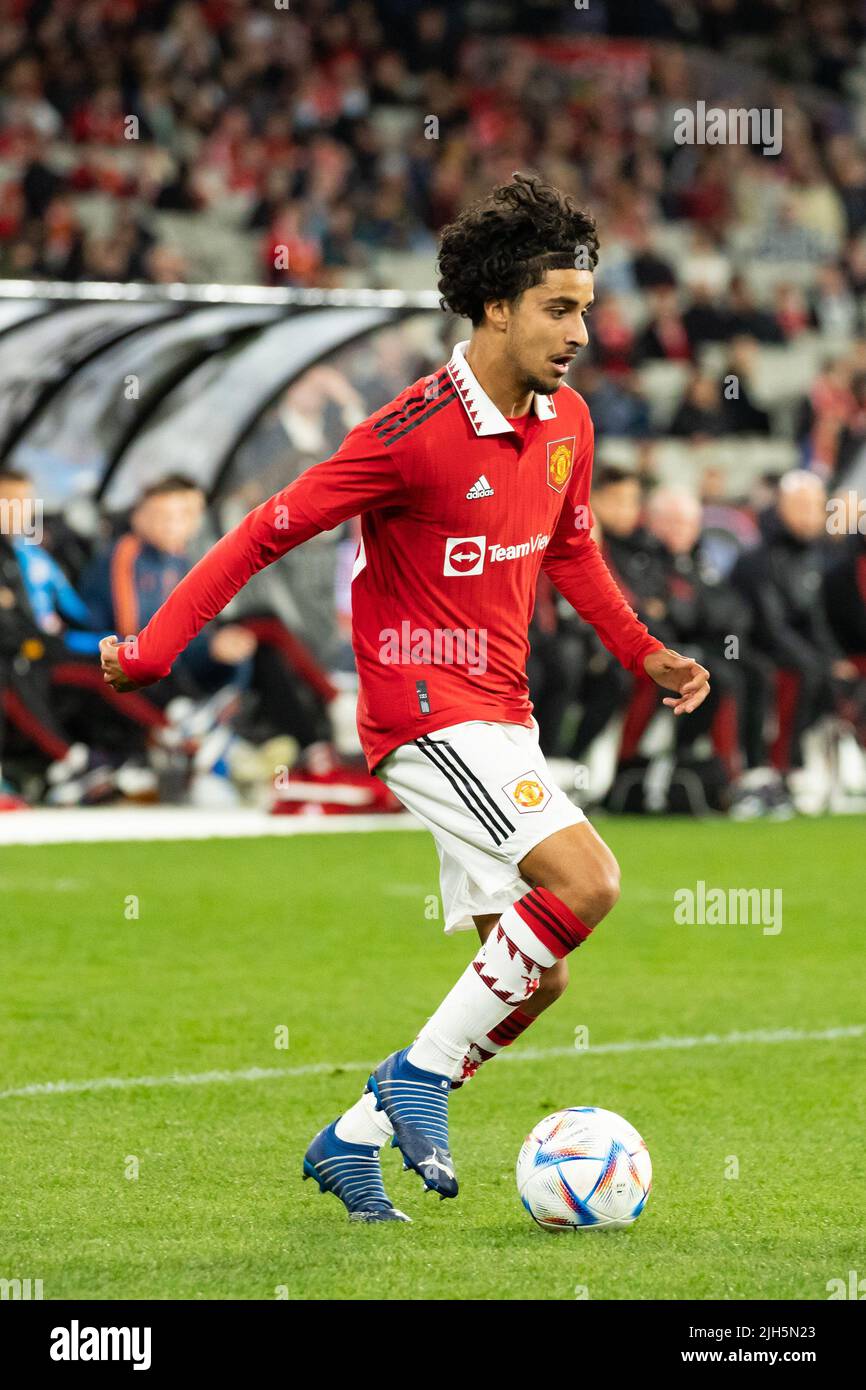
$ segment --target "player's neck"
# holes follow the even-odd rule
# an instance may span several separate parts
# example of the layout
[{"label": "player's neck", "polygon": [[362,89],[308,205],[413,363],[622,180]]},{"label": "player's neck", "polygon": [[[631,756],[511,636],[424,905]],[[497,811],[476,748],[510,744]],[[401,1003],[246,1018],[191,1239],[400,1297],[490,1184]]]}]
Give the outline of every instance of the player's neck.
[{"label": "player's neck", "polygon": [[513,419],[526,415],[532,407],[533,392],[515,381],[504,364],[500,355],[491,349],[477,334],[471,341],[465,352],[465,359],[483,390],[506,419]]}]

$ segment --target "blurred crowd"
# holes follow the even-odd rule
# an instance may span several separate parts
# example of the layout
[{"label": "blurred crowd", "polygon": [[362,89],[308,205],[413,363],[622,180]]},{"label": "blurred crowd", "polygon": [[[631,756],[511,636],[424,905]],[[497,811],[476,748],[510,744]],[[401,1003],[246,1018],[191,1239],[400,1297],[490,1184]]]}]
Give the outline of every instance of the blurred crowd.
[{"label": "blurred crowd", "polygon": [[[818,474],[800,469],[763,480],[742,503],[719,498],[715,477],[706,476],[703,495],[646,481],[614,466],[596,469],[592,497],[596,539],[628,600],[657,637],[708,666],[712,695],[692,717],[675,721],[650,680],[626,673],[542,576],[531,631],[530,683],[545,753],[584,770],[602,743],[611,751],[610,772],[573,785],[614,810],[726,811],[739,818],[794,815],[807,735],[828,723],[856,749],[866,750],[866,507],[854,492],[830,500]],[[223,613],[190,644],[167,679],[134,694],[119,695],[103,683],[98,660],[99,637],[139,632],[195,560],[206,500],[195,482],[181,475],[166,476],[146,486],[127,517],[116,517],[102,544],[86,559],[60,517],[49,521],[39,544],[25,527],[34,487],[25,473],[0,467],[0,506],[8,523],[0,540],[0,750],[7,779],[0,790],[13,806],[21,794],[54,805],[77,805],[121,797],[233,805],[249,782],[273,789],[275,768],[312,767],[311,779],[350,778],[370,791],[371,779],[336,758],[334,714],[341,686],[267,600],[235,619]],[[654,723],[663,724],[664,786],[659,790],[658,746],[647,751],[645,739]]]},{"label": "blurred crowd", "polygon": [[[546,752],[584,765],[606,748],[609,766],[582,790],[621,809],[704,803],[741,815],[790,813],[792,788],[816,730],[833,725],[851,745],[862,741],[866,519],[857,514],[866,480],[866,13],[856,0],[593,0],[585,7],[539,0],[425,3],[405,0],[0,0],[0,276],[125,281],[253,280],[272,285],[431,287],[437,231],[469,201],[524,167],[577,196],[597,219],[602,247],[590,344],[569,377],[591,406],[598,442],[595,508],[599,542],[633,605],[667,643],[697,653],[713,673],[713,698],[697,720],[663,723],[659,764],[657,694],[624,674],[542,584],[533,629],[532,681]],[[443,356],[415,362],[397,333],[299,381],[263,419],[233,460],[223,513],[209,518],[197,483],[183,475],[151,479],[127,514],[104,516],[98,541],[83,545],[49,517],[43,546],[0,535],[0,710],[6,793],[63,804],[115,795],[230,797],[259,767],[312,761],[329,776],[341,679],[350,680],[348,589],[352,536],[284,560],[278,583],[261,577],[243,614],[211,624],[165,686],[116,700],[98,680],[95,637],[142,622],[200,552],[208,526],[225,527],[313,460],[330,454],[348,428]],[[779,112],[783,139],[776,155],[750,144],[678,144],[675,113],[701,102]],[[25,471],[6,466],[0,499],[21,500],[33,486]],[[726,440],[743,466],[736,476],[711,451]],[[830,532],[827,497],[848,509],[845,524]],[[335,626],[337,639],[326,652],[307,636]]]},{"label": "blurred crowd", "polygon": [[[866,331],[866,162],[864,14],[856,0],[642,0],[588,5],[407,3],[402,0],[308,0],[301,6],[217,0],[0,0],[0,276],[124,281],[255,280],[274,285],[428,285],[437,231],[468,201],[521,167],[532,168],[579,198],[598,218],[602,249],[591,367],[575,382],[592,401],[600,434],[636,439],[782,433],[832,480],[839,448],[862,432],[866,389],[863,354],[849,355],[847,345]],[[700,100],[779,111],[783,120],[781,153],[769,159],[758,146],[677,144],[675,112]],[[820,342],[834,360],[790,413],[774,414],[760,380],[767,350]],[[658,363],[683,369],[659,410],[652,368]],[[736,398],[724,386],[733,373],[741,384]]]},{"label": "blurred crowd", "polygon": [[[820,726],[847,738],[861,777],[866,737],[866,503],[853,492],[830,500],[818,474],[800,469],[758,480],[750,497],[736,502],[720,498],[715,475],[706,475],[702,492],[648,484],[634,474],[608,465],[595,470],[592,498],[596,540],[625,595],[652,632],[672,648],[695,657],[710,670],[711,696],[693,716],[676,721],[660,710],[653,682],[627,674],[543,578],[531,635],[530,681],[545,752],[586,765],[597,739],[609,732],[613,766],[603,791],[612,810],[726,810],[737,818],[786,817],[808,803],[812,790],[805,780],[805,741]],[[665,728],[649,750],[643,742],[654,719]]]},{"label": "blurred crowd", "polygon": [[[160,238],[158,212],[186,213],[200,228],[227,222],[258,237],[260,273],[267,282],[320,283],[354,267],[370,277],[376,252],[430,252],[436,231],[464,202],[523,165],[531,166],[599,211],[604,245],[627,243],[639,257],[635,282],[643,290],[674,279],[647,254],[656,227],[679,221],[703,233],[694,250],[713,292],[725,290],[731,232],[750,225],[757,249],[770,259],[822,257],[850,282],[864,271],[858,240],[866,225],[866,162],[860,129],[850,101],[863,77],[864,14],[856,0],[653,0],[589,5],[408,3],[403,0],[306,0],[301,6],[222,0],[0,0],[0,161],[2,165],[4,274],[115,279],[197,278],[181,248]],[[736,56],[748,42],[759,67],[733,69],[726,79],[726,105],[767,105],[784,111],[783,152],[771,160],[749,147],[677,146],[672,111],[716,92],[691,44]],[[795,83],[815,83],[826,99],[804,110]],[[88,199],[110,210],[90,228]],[[779,304],[779,311],[796,317],[803,306]]]},{"label": "blurred crowd", "polygon": [[194,542],[202,527],[206,499],[196,483],[183,475],[167,475],[144,488],[128,516],[118,516],[88,558],[79,538],[58,515],[34,530],[34,487],[27,474],[0,465],[0,504],[5,522],[0,539],[0,748],[5,776],[0,791],[13,805],[21,796],[61,807],[123,798],[234,805],[247,783],[272,787],[277,768],[291,768],[306,751],[329,743],[332,729],[325,710],[338,691],[309,648],[267,609],[234,622],[222,617],[207,626],[182,653],[168,678],[143,691],[119,695],[102,681],[98,643],[108,632],[123,636],[139,632],[197,558]]}]

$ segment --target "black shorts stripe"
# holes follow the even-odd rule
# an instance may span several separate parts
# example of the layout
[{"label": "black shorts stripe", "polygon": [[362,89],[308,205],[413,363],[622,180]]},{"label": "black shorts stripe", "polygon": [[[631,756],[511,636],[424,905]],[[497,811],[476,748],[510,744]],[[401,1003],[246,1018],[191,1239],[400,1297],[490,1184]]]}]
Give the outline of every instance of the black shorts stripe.
[{"label": "black shorts stripe", "polygon": [[[436,404],[427,409],[420,407],[416,407],[398,420],[384,431],[380,432],[376,429],[377,436],[384,445],[390,445],[430,419],[434,415],[457,398],[457,394],[453,387],[442,393]],[[405,420],[409,420],[404,429],[394,429]],[[417,414],[417,418],[410,420],[409,416]]]},{"label": "black shorts stripe", "polygon": [[479,792],[489,805],[492,813],[509,835],[515,830],[515,826],[510,822],[484,785],[448,741],[440,740],[437,746],[447,749],[450,756],[462,771],[466,778],[476,786]]},{"label": "black shorts stripe", "polygon": [[390,420],[402,415],[408,406],[427,401],[432,404],[434,400],[438,400],[442,387],[451,382],[447,369],[443,370],[436,379],[437,391],[435,396],[427,397],[426,393],[407,398],[400,407],[379,418],[372,428],[377,431]]},{"label": "black shorts stripe", "polygon": [[492,819],[474,790],[444,757],[442,745],[422,736],[415,740],[416,745],[429,761],[441,771],[466,807],[490,835],[495,845],[500,845],[507,837]]}]

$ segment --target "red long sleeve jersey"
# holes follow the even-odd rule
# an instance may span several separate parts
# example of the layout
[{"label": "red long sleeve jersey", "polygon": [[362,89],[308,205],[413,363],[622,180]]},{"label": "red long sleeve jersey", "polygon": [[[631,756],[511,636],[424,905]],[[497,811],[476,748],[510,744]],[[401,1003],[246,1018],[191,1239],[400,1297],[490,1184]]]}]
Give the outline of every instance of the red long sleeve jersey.
[{"label": "red long sleeve jersey", "polygon": [[540,568],[625,667],[639,673],[647,653],[661,648],[625,601],[592,538],[589,499],[593,444],[592,426],[585,400],[564,384],[554,397],[534,394],[530,417],[516,430],[479,386],[459,343],[447,367],[414,383],[349,433],[338,451],[256,508],[185,576],[132,644],[120,648],[120,665],[130,678],[144,685],[167,675],[176,656],[253,574],[314,535],[360,514],[362,534],[352,578],[353,645],[359,675],[358,732],[371,771],[395,746],[442,727],[474,718],[531,725],[532,711],[527,678],[528,632]]}]

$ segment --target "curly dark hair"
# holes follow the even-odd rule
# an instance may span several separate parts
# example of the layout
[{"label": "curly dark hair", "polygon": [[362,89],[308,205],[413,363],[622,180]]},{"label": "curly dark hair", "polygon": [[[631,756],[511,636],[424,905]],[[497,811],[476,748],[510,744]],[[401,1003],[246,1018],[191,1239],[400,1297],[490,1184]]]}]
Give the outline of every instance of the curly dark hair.
[{"label": "curly dark hair", "polygon": [[485,301],[499,298],[514,301],[527,289],[539,284],[548,270],[569,268],[594,269],[598,259],[598,237],[594,218],[579,208],[575,200],[533,174],[515,173],[510,183],[496,186],[488,196],[468,206],[441,233],[438,259],[440,306],[470,319],[475,327],[483,321]]}]

